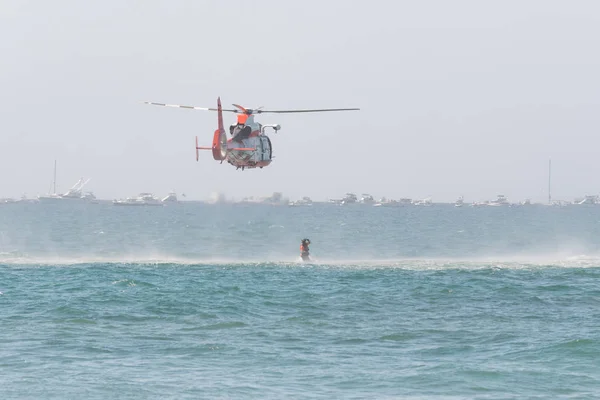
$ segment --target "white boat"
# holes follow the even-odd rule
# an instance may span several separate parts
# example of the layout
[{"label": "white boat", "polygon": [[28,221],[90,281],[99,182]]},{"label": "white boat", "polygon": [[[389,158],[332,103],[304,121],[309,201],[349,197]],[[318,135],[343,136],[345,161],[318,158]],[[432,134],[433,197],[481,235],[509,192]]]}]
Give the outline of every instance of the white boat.
[{"label": "white boat", "polygon": [[82,188],[88,183],[90,179],[80,178],[68,191],[63,194],[56,193],[56,162],[55,160],[54,169],[53,192],[46,195],[41,195],[37,197],[39,202],[60,202],[72,200],[81,201],[94,201],[97,199],[92,192],[83,193]]},{"label": "white boat", "polygon": [[378,207],[383,206],[387,204],[392,202],[394,200],[388,200],[387,198],[383,197],[378,201],[376,201],[373,205],[373,206]]},{"label": "white boat", "polygon": [[488,206],[505,206],[510,205],[510,204],[505,196],[500,194],[501,195],[497,195],[497,199],[493,201],[487,203]]},{"label": "white boat", "polygon": [[162,199],[162,202],[178,202],[178,199],[176,193],[173,191],[171,191],[167,196]]},{"label": "white boat", "polygon": [[386,207],[397,207],[401,206],[401,202],[397,201],[398,200],[382,198],[381,200],[373,205],[379,207],[379,206]]},{"label": "white boat", "polygon": [[89,179],[80,178],[67,192],[61,194],[56,192],[56,161],[55,159],[54,168],[53,191],[45,195],[39,195],[37,198],[38,201],[46,203],[49,202],[62,202],[71,200],[80,201],[90,201],[94,202],[96,199],[95,195],[91,192],[84,193],[82,190],[85,185],[91,180]]},{"label": "white boat", "polygon": [[429,197],[427,198],[413,202],[414,205],[426,206],[430,206],[432,205],[432,201],[431,197]]},{"label": "white boat", "polygon": [[114,200],[112,205],[123,206],[164,206],[164,204],[161,200],[150,193],[140,193],[140,195],[134,198],[130,197],[123,200]]},{"label": "white boat", "polygon": [[358,198],[357,198],[356,194],[352,193],[346,193],[345,197],[342,199],[341,204],[353,204],[358,202]]},{"label": "white boat", "polygon": [[376,203],[372,195],[364,193],[363,192],[361,199],[360,198],[360,203],[365,204],[374,204]]},{"label": "white boat", "polygon": [[552,203],[551,201],[550,206],[557,207],[566,207],[571,204],[570,202],[562,200],[552,200]]},{"label": "white boat", "polygon": [[17,202],[22,203],[39,203],[39,199],[37,198],[27,198],[27,197],[24,193],[19,200],[16,200]]},{"label": "white boat", "polygon": [[296,201],[290,201],[289,204],[291,206],[312,206],[313,204],[312,198],[305,196],[301,199]]},{"label": "white boat", "polygon": [[460,196],[455,202],[455,207],[462,207],[464,205],[464,201],[463,196]]},{"label": "white boat", "polygon": [[585,199],[577,200],[576,199],[576,204],[580,205],[589,204],[597,204],[600,202],[599,200],[599,196],[593,195],[587,195],[583,198]]},{"label": "white boat", "polygon": [[80,178],[76,184],[63,194],[51,193],[52,194],[42,195],[38,196],[38,200],[42,202],[62,202],[71,200],[72,201],[92,201],[96,200],[95,195],[91,192],[82,193],[82,189],[89,181],[89,179]]}]

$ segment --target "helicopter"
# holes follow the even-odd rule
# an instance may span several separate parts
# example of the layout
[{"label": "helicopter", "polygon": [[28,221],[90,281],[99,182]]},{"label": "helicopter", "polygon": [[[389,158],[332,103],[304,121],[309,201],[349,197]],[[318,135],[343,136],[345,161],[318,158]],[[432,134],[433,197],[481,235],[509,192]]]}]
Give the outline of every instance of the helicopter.
[{"label": "helicopter", "polygon": [[[271,128],[277,133],[282,127],[278,124],[262,124],[255,121],[253,115],[265,113],[295,113],[361,110],[357,108],[315,109],[281,110],[264,110],[260,107],[253,109],[246,108],[237,104],[232,104],[236,109],[222,109],[220,97],[217,98],[217,108],[211,108],[150,102],[146,101],[145,104],[168,107],[209,111],[218,111],[218,129],[215,130],[211,147],[198,146],[198,139],[196,135],[196,161],[199,161],[199,150],[212,150],[213,158],[221,163],[226,160],[231,165],[239,169],[263,168],[269,165],[273,159],[273,147],[270,139],[266,132],[266,128]],[[238,114],[237,123],[229,127],[231,138],[227,139],[223,121],[223,112],[230,112]]]}]

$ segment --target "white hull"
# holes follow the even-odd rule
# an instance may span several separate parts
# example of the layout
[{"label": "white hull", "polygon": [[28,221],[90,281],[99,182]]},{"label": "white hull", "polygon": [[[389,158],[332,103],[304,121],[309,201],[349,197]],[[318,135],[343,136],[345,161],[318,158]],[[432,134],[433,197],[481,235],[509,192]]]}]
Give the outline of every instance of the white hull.
[{"label": "white hull", "polygon": [[149,202],[139,201],[113,201],[113,205],[120,206],[164,206],[164,204],[162,203]]},{"label": "white hull", "polygon": [[288,203],[291,206],[312,206],[313,204],[312,200],[308,197],[306,196],[301,199],[296,201],[292,201]]},{"label": "white hull", "polygon": [[385,207],[399,207],[403,206],[403,204],[397,201],[391,200],[393,201],[379,202],[381,203],[376,203],[372,206],[375,206],[380,207],[378,206]]},{"label": "white hull", "polygon": [[42,203],[78,203],[76,202],[83,203],[91,203],[95,201],[95,199],[86,198],[78,197],[66,197],[56,196],[58,197],[50,196],[39,196],[37,200]]},{"label": "white hull", "polygon": [[134,198],[129,198],[121,200],[114,200],[112,205],[121,206],[164,206],[164,203],[159,199],[154,196],[150,193],[141,193],[140,195]]}]

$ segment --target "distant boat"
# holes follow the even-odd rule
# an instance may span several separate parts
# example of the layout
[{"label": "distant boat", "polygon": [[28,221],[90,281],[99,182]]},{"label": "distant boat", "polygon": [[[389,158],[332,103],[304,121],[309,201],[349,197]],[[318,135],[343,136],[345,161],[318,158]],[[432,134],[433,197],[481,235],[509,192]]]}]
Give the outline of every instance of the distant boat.
[{"label": "distant boat", "polygon": [[463,196],[461,196],[456,200],[455,205],[455,207],[462,207],[464,205],[464,201]]},{"label": "distant boat", "polygon": [[401,202],[398,201],[393,199],[388,199],[382,198],[380,201],[374,204],[373,205],[373,206],[380,207],[398,207],[402,205]]},{"label": "distant boat", "polygon": [[363,204],[375,204],[376,202],[373,197],[373,196],[369,194],[363,193],[361,198],[359,202]]},{"label": "distant boat", "polygon": [[432,199],[429,197],[422,200],[419,200],[412,203],[415,205],[426,206],[430,206],[434,203],[432,203]]},{"label": "distant boat", "polygon": [[313,204],[313,202],[310,197],[305,196],[301,199],[296,201],[293,201],[289,202],[289,205],[292,206],[312,206]]},{"label": "distant boat", "polygon": [[42,202],[60,202],[72,200],[85,201],[96,201],[96,196],[91,192],[82,193],[83,186],[89,182],[89,179],[84,181],[84,178],[81,178],[73,187],[63,194],[58,194],[54,193],[45,195],[38,196],[38,200]]},{"label": "distant boat", "polygon": [[24,193],[18,201],[17,199],[17,202],[22,203],[38,203],[39,201],[39,199],[35,198],[27,198],[27,197]]},{"label": "distant boat", "polygon": [[345,197],[342,199],[341,204],[353,204],[358,202],[358,198],[357,198],[356,194],[352,193],[346,193]]},{"label": "distant boat", "polygon": [[94,202],[96,199],[95,195],[91,192],[83,193],[82,188],[91,180],[89,179],[85,180],[84,178],[80,178],[68,191],[63,194],[56,193],[56,161],[55,159],[54,169],[53,192],[46,195],[42,195],[38,196],[38,200],[45,203],[50,202],[60,202],[72,200],[85,201],[90,201]]},{"label": "distant boat", "polygon": [[486,204],[489,206],[505,206],[510,205],[510,204],[505,196],[500,194],[501,195],[497,195],[497,199]]},{"label": "distant boat", "polygon": [[176,193],[173,191],[171,191],[167,196],[162,199],[162,202],[170,202],[168,203],[178,202],[178,199]]},{"label": "distant boat", "polygon": [[599,200],[599,196],[595,195],[586,195],[583,200],[578,200],[577,199],[576,204],[580,205],[589,204],[597,204],[600,202]]},{"label": "distant boat", "polygon": [[164,203],[159,199],[150,193],[140,193],[140,195],[134,198],[129,198],[122,200],[114,200],[112,205],[121,206],[164,206]]}]

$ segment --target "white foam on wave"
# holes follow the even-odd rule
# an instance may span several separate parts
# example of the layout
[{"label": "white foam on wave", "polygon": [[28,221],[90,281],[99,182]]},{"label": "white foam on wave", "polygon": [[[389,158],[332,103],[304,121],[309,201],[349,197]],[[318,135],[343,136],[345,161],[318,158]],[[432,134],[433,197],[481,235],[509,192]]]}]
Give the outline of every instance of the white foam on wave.
[{"label": "white foam on wave", "polygon": [[67,266],[88,265],[99,266],[103,264],[116,265],[145,265],[212,266],[303,267],[370,269],[381,269],[432,270],[459,269],[471,270],[484,269],[525,269],[551,267],[556,268],[600,268],[600,255],[563,255],[557,254],[480,257],[432,258],[423,257],[383,259],[364,259],[320,258],[304,264],[297,256],[286,259],[232,259],[221,257],[188,257],[165,255],[155,255],[134,256],[130,255],[118,256],[83,256],[77,257],[12,255],[0,252],[0,264],[19,266]]},{"label": "white foam on wave", "polygon": [[217,258],[195,258],[176,256],[78,256],[28,256],[6,257],[0,254],[0,264],[11,265],[38,265],[61,266],[91,264],[159,264],[182,265],[211,264],[221,264],[223,265],[240,263],[245,261],[231,259]]}]

